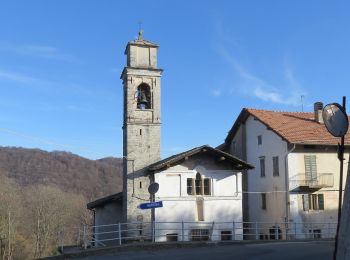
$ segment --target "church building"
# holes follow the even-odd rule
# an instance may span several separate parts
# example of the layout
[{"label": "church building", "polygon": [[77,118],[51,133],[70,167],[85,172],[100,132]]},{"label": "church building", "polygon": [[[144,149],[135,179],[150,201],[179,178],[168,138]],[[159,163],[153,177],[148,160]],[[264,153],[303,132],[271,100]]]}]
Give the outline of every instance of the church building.
[{"label": "church building", "polygon": [[[165,241],[218,240],[227,240],[242,239],[243,228],[232,227],[236,223],[242,222],[242,174],[247,174],[247,170],[255,168],[244,161],[230,154],[206,145],[194,148],[161,160],[160,152],[161,116],[161,77],[163,70],[157,67],[157,57],[158,45],[144,39],[141,30],[137,39],[129,42],[126,47],[125,54],[127,58],[127,63],[121,75],[124,96],[123,143],[123,191],[89,203],[87,207],[94,212],[94,239],[97,244],[108,244],[108,241],[142,240]],[[144,209],[139,205],[154,201],[160,202],[161,207],[150,209]],[[123,236],[116,240],[115,230],[122,225],[118,223],[128,223],[122,224]],[[214,227],[215,223],[221,223]]]}]

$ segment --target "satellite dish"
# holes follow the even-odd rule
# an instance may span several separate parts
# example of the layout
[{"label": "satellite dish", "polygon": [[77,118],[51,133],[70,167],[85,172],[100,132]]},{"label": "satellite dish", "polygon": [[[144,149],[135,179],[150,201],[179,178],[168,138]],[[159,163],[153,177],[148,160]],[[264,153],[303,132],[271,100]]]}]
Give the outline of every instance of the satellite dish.
[{"label": "satellite dish", "polygon": [[323,109],[322,115],[323,117],[324,123],[329,133],[336,137],[342,137],[347,133],[349,124],[347,115],[344,109],[340,104],[336,103],[326,105]]},{"label": "satellite dish", "polygon": [[155,182],[151,184],[150,184],[148,188],[148,192],[151,194],[153,194],[157,193],[157,192],[159,189],[159,184]]}]

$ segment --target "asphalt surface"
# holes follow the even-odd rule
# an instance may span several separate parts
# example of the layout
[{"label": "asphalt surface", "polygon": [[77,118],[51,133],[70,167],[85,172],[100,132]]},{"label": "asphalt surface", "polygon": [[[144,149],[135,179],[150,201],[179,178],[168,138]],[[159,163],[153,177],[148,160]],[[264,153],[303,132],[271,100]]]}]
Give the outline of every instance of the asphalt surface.
[{"label": "asphalt surface", "polygon": [[305,242],[284,242],[264,243],[242,244],[226,245],[206,247],[184,248],[180,248],[166,249],[156,248],[143,251],[133,252],[122,252],[106,255],[84,257],[78,259],[91,260],[110,260],[115,259],[132,260],[136,259],[155,260],[183,260],[191,259],[206,260],[237,259],[242,260],[246,259],[261,260],[288,260],[297,259],[301,260],[305,259],[310,260],[331,260],[334,247],[334,242],[328,241],[310,241]]}]

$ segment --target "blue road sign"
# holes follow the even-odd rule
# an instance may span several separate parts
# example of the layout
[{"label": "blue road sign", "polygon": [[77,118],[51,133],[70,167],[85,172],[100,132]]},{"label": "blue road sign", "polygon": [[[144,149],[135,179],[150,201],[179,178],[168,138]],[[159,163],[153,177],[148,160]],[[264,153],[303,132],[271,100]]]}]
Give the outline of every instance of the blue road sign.
[{"label": "blue road sign", "polygon": [[149,209],[154,208],[163,207],[163,205],[162,201],[157,201],[159,202],[155,202],[143,203],[138,206],[138,208],[143,209]]}]

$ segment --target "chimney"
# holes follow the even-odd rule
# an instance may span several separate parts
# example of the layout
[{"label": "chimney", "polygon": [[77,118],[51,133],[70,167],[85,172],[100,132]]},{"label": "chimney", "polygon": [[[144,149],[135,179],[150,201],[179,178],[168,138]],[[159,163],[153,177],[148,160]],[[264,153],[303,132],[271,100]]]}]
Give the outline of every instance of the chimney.
[{"label": "chimney", "polygon": [[324,123],[322,115],[323,103],[321,102],[315,102],[314,105],[314,113],[315,121],[321,124],[323,124]]}]

